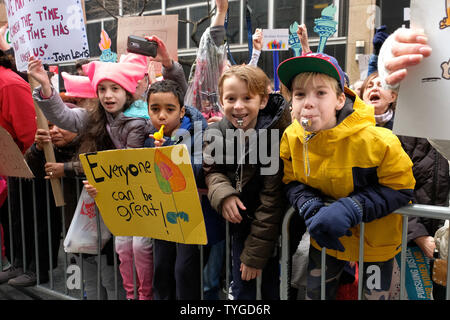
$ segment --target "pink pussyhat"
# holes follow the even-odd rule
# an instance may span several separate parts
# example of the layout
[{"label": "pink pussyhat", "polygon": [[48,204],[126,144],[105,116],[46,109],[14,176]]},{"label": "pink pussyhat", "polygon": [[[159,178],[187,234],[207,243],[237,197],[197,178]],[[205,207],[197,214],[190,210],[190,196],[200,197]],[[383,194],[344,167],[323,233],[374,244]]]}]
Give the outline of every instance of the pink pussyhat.
[{"label": "pink pussyhat", "polygon": [[95,98],[97,97],[96,93],[91,84],[90,79],[86,76],[82,76],[72,75],[66,72],[61,72],[64,81],[65,95],[68,96],[82,98]]},{"label": "pink pussyhat", "polygon": [[133,53],[129,53],[127,54],[122,54],[120,57],[119,63],[130,63],[134,64],[139,65],[146,69],[146,72],[148,68],[148,64],[147,57],[143,55]]},{"label": "pink pussyhat", "polygon": [[96,92],[99,83],[104,80],[109,80],[118,84],[127,91],[131,93],[135,92],[138,81],[142,79],[147,71],[147,68],[140,64],[125,62],[117,63],[94,61],[82,66],[83,70],[88,76],[95,91]]}]

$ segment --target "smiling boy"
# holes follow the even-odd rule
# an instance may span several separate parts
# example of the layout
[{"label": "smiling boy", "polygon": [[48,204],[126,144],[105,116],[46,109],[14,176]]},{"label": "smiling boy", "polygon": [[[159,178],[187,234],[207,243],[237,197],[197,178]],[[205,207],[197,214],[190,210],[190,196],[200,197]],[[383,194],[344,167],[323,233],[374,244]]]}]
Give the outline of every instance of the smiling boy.
[{"label": "smiling boy", "polygon": [[[280,154],[284,164],[284,181],[289,201],[304,219],[311,238],[307,283],[307,299],[320,299],[320,285],[321,247],[327,247],[326,298],[334,300],[340,276],[347,261],[359,261],[359,249],[360,223],[365,221],[364,274],[364,298],[369,299],[387,299],[392,276],[393,259],[401,248],[401,215],[391,213],[410,202],[413,196],[414,180],[411,161],[403,150],[397,137],[389,130],[375,126],[373,107],[365,104],[354,92],[344,86],[344,73],[334,57],[318,53],[311,53],[283,61],[278,68],[278,75],[281,81],[291,91],[294,121],[286,130],[281,140]],[[376,266],[380,277],[379,286],[368,288],[366,283],[368,266]],[[334,201],[328,207],[325,201]]]},{"label": "smiling boy", "polygon": [[[268,94],[267,90],[269,79],[261,69],[246,65],[235,65],[224,72],[219,80],[219,94],[224,116],[221,121],[211,124],[205,132],[204,139],[203,166],[209,199],[213,208],[230,223],[232,258],[232,271],[233,281],[231,286],[232,294],[235,300],[254,300],[256,296],[256,277],[262,274],[261,294],[263,299],[279,299],[279,288],[278,261],[276,255],[276,243],[280,233],[280,225],[286,202],[282,192],[282,172],[280,168],[278,146],[281,135],[291,121],[288,105],[280,94]],[[276,163],[275,173],[264,174],[261,149],[271,150],[270,162]],[[254,164],[249,160],[253,155],[257,155]],[[237,149],[243,151],[235,153],[236,137],[238,141]],[[211,145],[220,146],[220,150],[212,150]],[[222,159],[219,155],[223,155],[226,159]]]}]

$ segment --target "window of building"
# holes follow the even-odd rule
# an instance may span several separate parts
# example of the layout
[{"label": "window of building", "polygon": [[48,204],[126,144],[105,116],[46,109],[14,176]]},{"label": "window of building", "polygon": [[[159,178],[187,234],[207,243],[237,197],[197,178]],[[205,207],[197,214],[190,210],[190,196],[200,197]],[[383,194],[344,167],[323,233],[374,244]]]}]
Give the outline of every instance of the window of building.
[{"label": "window of building", "polygon": [[[409,20],[405,22],[404,9],[410,7],[410,0],[400,0],[392,1],[380,0],[376,0],[377,10],[377,14],[381,14],[381,25],[387,25],[387,33],[392,33],[398,28],[402,27],[402,25],[409,28]],[[374,26],[378,28],[378,25]]]},{"label": "window of building", "polygon": [[279,0],[275,2],[274,15],[274,28],[289,28],[290,25],[296,21],[301,24],[301,1]]}]

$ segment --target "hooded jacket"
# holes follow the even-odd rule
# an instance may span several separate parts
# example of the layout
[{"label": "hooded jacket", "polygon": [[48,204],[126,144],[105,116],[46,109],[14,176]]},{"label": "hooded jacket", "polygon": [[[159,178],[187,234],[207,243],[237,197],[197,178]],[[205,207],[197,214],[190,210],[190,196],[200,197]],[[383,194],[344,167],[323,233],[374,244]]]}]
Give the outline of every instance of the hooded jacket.
[{"label": "hooded jacket", "polygon": [[[239,131],[225,118],[208,126],[204,136],[203,168],[210,202],[213,209],[222,215],[222,201],[232,195],[239,197],[246,207],[246,211],[241,211],[243,222],[234,226],[241,237],[245,237],[245,244],[240,259],[246,265],[254,268],[263,269],[267,261],[273,254],[276,242],[280,232],[280,223],[286,208],[286,202],[282,188],[282,164],[279,159],[278,144],[282,134],[291,121],[288,104],[280,94],[270,94],[266,107],[259,112],[256,125],[254,131],[247,130],[246,134],[253,131],[254,136],[248,136],[245,145],[245,158],[238,157],[238,152],[228,152],[230,147],[236,145],[235,140],[239,138]],[[261,174],[268,165],[261,156],[261,149],[264,144],[267,149],[272,151],[270,159],[278,161],[273,174]],[[252,161],[252,155],[258,155],[256,161]]]},{"label": "hooded jacket", "polygon": [[0,66],[0,126],[7,130],[23,154],[33,144],[37,128],[35,119],[36,115],[32,97],[31,96],[29,84],[23,80],[20,76],[11,70]]},{"label": "hooded jacket", "polygon": [[[402,148],[398,138],[388,129],[376,127],[373,107],[365,104],[354,92],[346,88],[346,102],[342,110],[337,113],[337,125],[333,128],[313,134],[306,132],[296,119],[286,130],[281,140],[280,153],[284,163],[284,176],[283,181],[286,185],[287,194],[290,202],[294,207],[299,208],[307,201],[315,197],[338,199],[350,196],[362,206],[365,229],[364,262],[381,262],[392,258],[401,250],[402,219],[400,215],[390,213],[412,201],[415,182],[412,170],[412,162]],[[359,260],[359,244],[360,224],[350,229],[352,235],[339,238],[346,251],[342,252],[328,249],[326,253],[341,260],[354,261]],[[320,249],[317,243],[312,239],[312,246]]]}]

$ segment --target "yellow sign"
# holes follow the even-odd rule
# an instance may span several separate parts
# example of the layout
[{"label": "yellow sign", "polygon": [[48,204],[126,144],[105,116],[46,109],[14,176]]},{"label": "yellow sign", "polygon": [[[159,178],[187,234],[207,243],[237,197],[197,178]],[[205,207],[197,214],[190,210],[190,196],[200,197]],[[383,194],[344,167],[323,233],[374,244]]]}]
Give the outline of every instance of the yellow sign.
[{"label": "yellow sign", "polygon": [[175,146],[156,148],[146,148],[114,150],[82,154],[80,158],[86,176],[90,184],[97,189],[96,203],[107,227],[116,236],[142,236],[188,244],[206,244],[207,240],[204,219],[200,201],[187,147],[181,144]]}]

